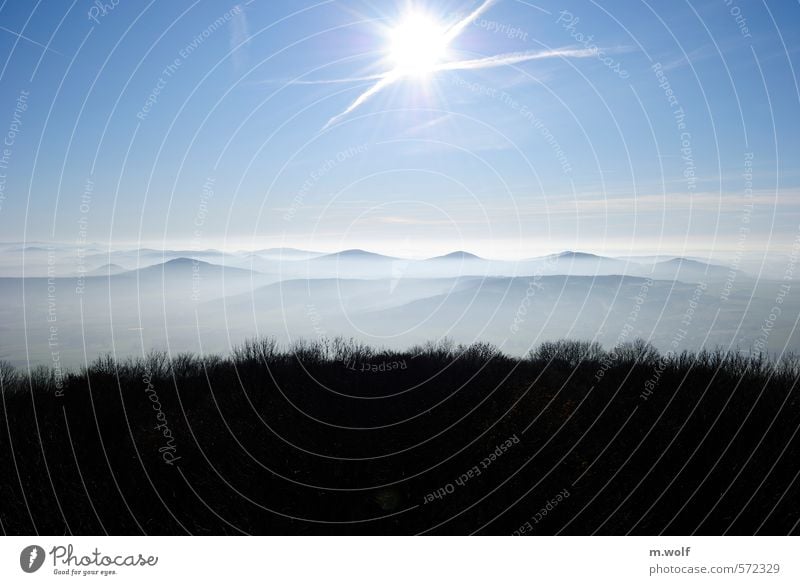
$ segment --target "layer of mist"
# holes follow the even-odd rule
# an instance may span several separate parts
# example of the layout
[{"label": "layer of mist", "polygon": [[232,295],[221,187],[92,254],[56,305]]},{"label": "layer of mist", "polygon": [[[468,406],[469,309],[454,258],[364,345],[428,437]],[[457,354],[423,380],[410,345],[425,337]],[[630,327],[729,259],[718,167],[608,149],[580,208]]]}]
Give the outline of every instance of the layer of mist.
[{"label": "layer of mist", "polygon": [[458,343],[490,342],[512,355],[522,355],[542,342],[558,339],[588,339],[610,348],[635,338],[643,338],[665,353],[718,347],[739,352],[780,354],[800,348],[794,321],[800,310],[800,298],[778,278],[756,278],[736,269],[691,258],[612,258],[577,251],[515,261],[487,259],[462,251],[422,260],[391,257],[362,250],[347,250],[332,254],[285,248],[240,252],[136,249],[115,251],[31,245],[6,247],[3,255],[4,277],[0,277],[0,288],[4,301],[0,309],[0,358],[18,366],[44,364],[81,365],[110,350],[118,356],[141,356],[152,349],[203,354],[228,351],[248,337],[269,335],[284,343],[305,339],[341,336],[392,350],[446,337]]}]

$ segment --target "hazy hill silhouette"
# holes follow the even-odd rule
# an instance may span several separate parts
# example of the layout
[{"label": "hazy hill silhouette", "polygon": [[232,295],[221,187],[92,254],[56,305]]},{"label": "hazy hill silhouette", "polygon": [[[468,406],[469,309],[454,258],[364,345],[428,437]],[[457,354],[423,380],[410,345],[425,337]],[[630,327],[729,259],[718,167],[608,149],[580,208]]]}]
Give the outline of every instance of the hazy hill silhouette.
[{"label": "hazy hill silhouette", "polygon": [[434,257],[427,260],[428,262],[432,261],[451,260],[471,260],[483,261],[484,259],[472,253],[464,251],[455,251],[447,254]]}]

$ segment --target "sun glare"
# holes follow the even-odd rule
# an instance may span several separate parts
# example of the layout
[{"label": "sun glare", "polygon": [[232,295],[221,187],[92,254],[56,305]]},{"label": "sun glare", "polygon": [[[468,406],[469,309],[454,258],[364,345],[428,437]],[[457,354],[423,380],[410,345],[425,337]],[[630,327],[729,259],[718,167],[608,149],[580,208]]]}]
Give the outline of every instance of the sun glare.
[{"label": "sun glare", "polygon": [[413,13],[405,17],[390,33],[390,58],[398,72],[407,75],[424,75],[433,71],[436,66],[445,56],[447,45],[445,28],[430,17],[422,13]]}]

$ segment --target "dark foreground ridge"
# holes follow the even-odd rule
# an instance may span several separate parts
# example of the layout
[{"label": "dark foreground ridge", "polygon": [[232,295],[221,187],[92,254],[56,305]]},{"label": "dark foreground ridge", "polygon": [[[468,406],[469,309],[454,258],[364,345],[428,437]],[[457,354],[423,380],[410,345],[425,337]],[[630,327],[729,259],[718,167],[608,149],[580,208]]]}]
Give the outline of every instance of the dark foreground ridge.
[{"label": "dark foreground ridge", "polygon": [[102,358],[79,374],[42,369],[23,373],[0,365],[2,389],[0,447],[0,526],[5,534],[171,534],[308,533],[693,534],[796,534],[800,517],[798,363],[790,358],[775,364],[763,358],[719,352],[662,356],[646,343],[636,342],[609,352],[586,342],[547,343],[522,360],[505,356],[490,345],[431,344],[404,352],[381,351],[343,340],[304,342],[282,351],[272,339],[246,343],[228,358],[153,353],[145,359],[120,362]]}]

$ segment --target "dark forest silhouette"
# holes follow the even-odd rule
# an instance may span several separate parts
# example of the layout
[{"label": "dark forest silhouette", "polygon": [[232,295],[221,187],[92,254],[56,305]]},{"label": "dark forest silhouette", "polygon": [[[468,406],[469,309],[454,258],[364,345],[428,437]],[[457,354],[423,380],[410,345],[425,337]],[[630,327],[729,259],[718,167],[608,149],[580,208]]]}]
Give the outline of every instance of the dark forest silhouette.
[{"label": "dark forest silhouette", "polygon": [[663,355],[641,340],[608,351],[589,342],[546,342],[523,359],[511,358],[487,343],[457,346],[444,340],[396,353],[341,339],[304,341],[283,349],[272,339],[259,339],[236,348],[229,357],[153,354],[140,359],[101,358],[80,372],[62,373],[42,367],[28,373],[0,364],[2,424],[0,435],[0,522],[6,534],[432,533],[633,534],[784,534],[796,530],[800,518],[798,361],[717,351]]}]

